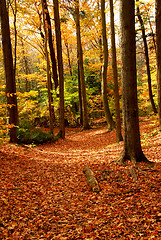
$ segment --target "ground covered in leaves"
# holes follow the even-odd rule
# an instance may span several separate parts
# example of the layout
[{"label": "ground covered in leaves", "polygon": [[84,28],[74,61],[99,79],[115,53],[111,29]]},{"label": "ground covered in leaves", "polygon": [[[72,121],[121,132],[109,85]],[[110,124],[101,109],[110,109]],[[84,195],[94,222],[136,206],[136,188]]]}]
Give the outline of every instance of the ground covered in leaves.
[{"label": "ground covered in leaves", "polygon": [[[156,163],[154,167],[150,168],[144,164],[137,166],[133,166],[130,162],[125,166],[120,166],[116,165],[115,161],[119,156],[122,149],[123,143],[115,143],[115,131],[107,133],[107,126],[97,124],[91,129],[80,133],[80,129],[67,129],[66,138],[67,139],[34,147],[30,146],[22,146],[10,144],[2,145],[0,151],[0,239],[24,239],[22,240],[39,239],[105,239],[148,239],[161,239],[161,136],[155,121],[151,120],[141,119],[141,137],[143,150],[148,159]],[[100,193],[92,192],[87,184],[83,169],[85,166],[89,166],[94,172],[101,189]]]}]

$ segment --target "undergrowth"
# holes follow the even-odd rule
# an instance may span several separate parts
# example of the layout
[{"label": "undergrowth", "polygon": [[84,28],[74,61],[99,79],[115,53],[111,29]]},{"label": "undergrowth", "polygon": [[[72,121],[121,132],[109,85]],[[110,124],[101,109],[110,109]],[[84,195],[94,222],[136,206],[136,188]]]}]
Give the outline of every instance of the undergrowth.
[{"label": "undergrowth", "polygon": [[40,144],[51,141],[54,141],[58,138],[58,134],[56,137],[54,134],[44,132],[41,128],[37,128],[30,124],[29,122],[25,121],[21,121],[19,124],[17,132],[18,141],[19,143],[32,144],[30,143]]}]

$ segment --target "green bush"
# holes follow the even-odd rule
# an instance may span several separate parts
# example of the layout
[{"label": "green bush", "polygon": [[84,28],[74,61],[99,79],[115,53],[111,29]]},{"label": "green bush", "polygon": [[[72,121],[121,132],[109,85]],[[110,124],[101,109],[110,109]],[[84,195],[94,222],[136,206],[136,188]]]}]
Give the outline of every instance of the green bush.
[{"label": "green bush", "polygon": [[31,143],[41,144],[46,142],[55,140],[54,135],[54,134],[47,133],[42,131],[42,130],[38,128],[34,128],[30,123],[25,120],[21,120],[19,125],[17,133],[18,139],[19,142],[22,143],[30,144]]},{"label": "green bush", "polygon": [[31,138],[32,142],[37,143],[42,143],[54,140],[54,134],[46,133],[39,129],[33,129],[35,130],[31,131]]}]

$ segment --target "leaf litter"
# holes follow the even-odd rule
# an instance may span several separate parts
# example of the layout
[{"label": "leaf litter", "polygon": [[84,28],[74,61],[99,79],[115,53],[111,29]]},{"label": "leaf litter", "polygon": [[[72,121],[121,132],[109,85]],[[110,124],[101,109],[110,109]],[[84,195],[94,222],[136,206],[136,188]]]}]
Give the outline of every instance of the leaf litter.
[{"label": "leaf litter", "polygon": [[[0,187],[0,239],[21,239],[25,240],[36,239],[70,239],[153,239],[161,239],[161,179],[160,175],[161,171],[161,137],[159,131],[153,135],[156,126],[146,121],[141,121],[141,135],[143,150],[148,159],[155,162],[155,166],[152,169],[143,163],[136,166],[129,162],[124,166],[117,165],[115,161],[119,157],[124,143],[115,143],[115,131],[107,132],[106,125],[81,132],[78,128],[72,129],[68,128],[65,140],[60,139],[56,142],[37,146],[33,148],[10,144],[2,145],[0,151]],[[83,170],[84,166],[89,166],[95,174],[101,189],[100,193],[92,192],[86,182]],[[145,133],[148,134],[145,141]]]}]

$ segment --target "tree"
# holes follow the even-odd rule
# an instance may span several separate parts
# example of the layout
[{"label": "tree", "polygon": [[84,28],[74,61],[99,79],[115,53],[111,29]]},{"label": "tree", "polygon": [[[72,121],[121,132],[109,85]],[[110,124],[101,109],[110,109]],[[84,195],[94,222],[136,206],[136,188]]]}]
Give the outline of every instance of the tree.
[{"label": "tree", "polygon": [[[82,98],[81,83],[80,77],[79,62],[79,57],[78,60],[78,85],[79,99],[79,105],[80,119],[80,123],[83,127],[83,109]],[[78,53],[77,54],[78,56]]]},{"label": "tree", "polygon": [[[148,84],[149,93],[149,97],[154,113],[157,113],[157,108],[156,110],[155,104],[153,98],[151,83],[151,76],[150,67],[149,58],[148,47],[146,37],[145,29],[143,20],[140,12],[139,5],[137,5],[137,14],[141,27],[142,34],[144,46],[145,57],[147,70]],[[135,0],[138,2],[139,2],[139,0]]]},{"label": "tree", "polygon": [[3,49],[4,65],[5,69],[6,85],[7,105],[9,116],[10,132],[9,130],[10,138],[10,142],[17,142],[17,128],[16,128],[18,121],[18,112],[17,105],[16,86],[15,77],[14,73],[13,62],[12,49],[11,44],[10,33],[9,20],[8,11],[6,6],[6,2],[5,0],[1,0],[0,3],[0,15],[1,25],[2,43]]},{"label": "tree", "polygon": [[55,90],[57,89],[58,85],[58,79],[57,68],[56,63],[55,52],[53,44],[52,33],[52,29],[50,17],[46,0],[43,0],[44,3],[45,15],[47,23],[48,31],[48,40],[50,52],[50,56],[52,64],[52,73],[55,86]]},{"label": "tree", "polygon": [[141,147],[139,125],[138,109],[137,96],[137,91],[136,68],[136,53],[135,30],[135,0],[126,1],[128,0],[121,0],[120,10],[121,30],[121,50],[122,72],[122,97],[123,107],[122,105],[123,111],[123,137],[124,145],[123,152],[117,162],[122,163],[128,159],[134,162],[140,162],[142,161],[149,162],[145,156],[143,152]]},{"label": "tree", "polygon": [[68,41],[65,37],[64,39],[64,43],[66,48],[67,53],[67,57],[70,74],[72,82],[73,81],[73,77],[72,68],[70,56],[70,53]]},{"label": "tree", "polygon": [[26,92],[29,92],[30,90],[30,82],[29,82],[27,77],[30,71],[29,69],[27,57],[27,54],[25,50],[23,39],[21,39],[22,47],[22,51],[24,63],[24,69],[26,76],[26,85],[25,83],[26,87]]},{"label": "tree", "polygon": [[113,6],[113,0],[110,0],[110,16],[111,34],[111,40],[112,58],[112,63],[113,73],[114,87],[115,105],[115,110],[116,134],[116,141],[121,141],[123,140],[121,132],[121,125],[120,110],[119,97],[118,80],[117,64],[116,55],[115,37],[114,17]]},{"label": "tree", "polygon": [[155,1],[156,5],[156,48],[157,64],[157,81],[158,97],[158,106],[159,120],[160,130],[161,128],[161,46],[160,42],[161,36],[161,1],[159,0],[157,0]]},{"label": "tree", "polygon": [[58,0],[53,0],[54,8],[54,13],[55,29],[56,37],[57,55],[58,64],[59,80],[59,88],[60,106],[60,137],[64,139],[65,137],[65,130],[64,113],[64,79],[63,66],[62,51],[61,34],[60,24],[59,9],[59,5]]},{"label": "tree", "polygon": [[52,89],[51,85],[51,81],[50,64],[48,50],[48,33],[47,31],[48,29],[46,25],[45,18],[45,7],[44,0],[41,0],[42,9],[43,17],[43,22],[45,37],[44,41],[45,45],[45,53],[47,68],[46,66],[47,74],[47,79],[48,95],[49,111],[49,118],[50,132],[53,133],[53,123],[54,115],[52,109],[52,98],[51,89]]},{"label": "tree", "polygon": [[149,26],[151,31],[150,36],[152,36],[152,38],[153,46],[156,53],[156,46],[155,33],[154,33],[152,24],[151,20],[151,16],[149,11],[151,10],[145,6],[148,4],[144,3],[144,5],[146,12],[146,19],[148,20]]},{"label": "tree", "polygon": [[[16,0],[13,2],[12,2],[9,0],[9,3],[11,7],[13,14],[14,20],[13,18],[14,30],[14,36],[15,40],[14,49],[14,69],[13,67],[14,74],[14,78],[16,75],[16,67],[17,51],[17,29],[16,25],[17,17],[17,2]],[[14,4],[14,6],[11,5]]]},{"label": "tree", "polygon": [[85,79],[84,75],[83,58],[83,54],[81,41],[80,26],[80,21],[79,4],[79,0],[75,0],[75,16],[76,28],[77,44],[78,54],[79,72],[80,79],[81,93],[82,100],[83,124],[83,129],[89,129],[88,116],[87,104],[86,95]]},{"label": "tree", "polygon": [[104,109],[106,120],[108,124],[109,130],[111,130],[115,127],[115,123],[114,122],[111,114],[110,111],[108,103],[107,94],[107,75],[108,57],[108,48],[106,32],[106,26],[105,9],[105,0],[101,0],[101,15],[102,29],[103,47],[103,59],[102,76],[102,89],[103,101]]}]

